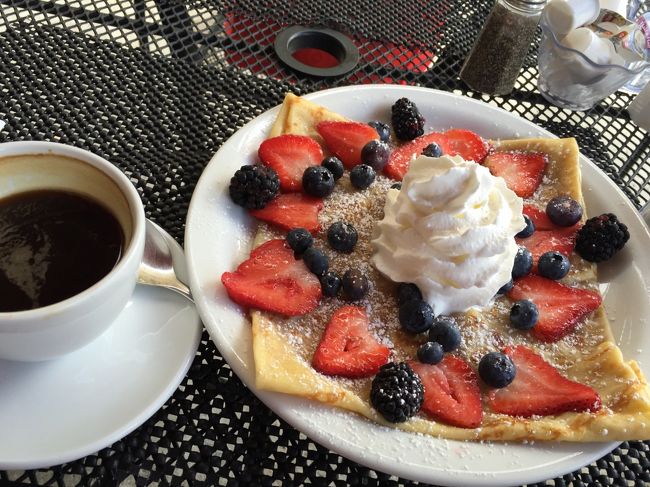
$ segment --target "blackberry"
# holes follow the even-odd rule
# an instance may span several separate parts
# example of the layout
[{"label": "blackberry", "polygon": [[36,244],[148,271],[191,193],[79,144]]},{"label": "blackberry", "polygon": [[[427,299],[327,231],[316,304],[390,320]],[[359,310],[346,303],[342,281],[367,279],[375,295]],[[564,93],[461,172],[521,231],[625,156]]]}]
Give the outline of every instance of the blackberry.
[{"label": "blackberry", "polygon": [[407,363],[402,362],[383,365],[377,375],[373,378],[370,394],[371,404],[387,421],[393,423],[403,422],[416,414],[420,410],[424,396],[424,388],[420,379]]},{"label": "blackberry", "polygon": [[607,260],[624,247],[630,236],[626,225],[621,222],[617,219],[616,215],[609,213],[588,219],[583,226],[577,233],[575,251],[586,260],[593,262],[599,262]]},{"label": "blackberry", "polygon": [[348,253],[352,252],[358,240],[358,234],[355,228],[352,224],[345,222],[339,221],[332,224],[329,228],[327,234],[327,238],[329,243],[332,248],[338,251]]},{"label": "blackberry", "polygon": [[398,139],[403,140],[411,140],[424,134],[424,118],[420,113],[415,104],[410,100],[406,98],[399,98],[392,107],[392,114],[391,119],[394,131]]},{"label": "blackberry", "polygon": [[330,171],[334,177],[335,181],[340,179],[344,173],[344,167],[342,161],[338,158],[334,156],[329,156],[322,160],[321,165]]},{"label": "blackberry", "polygon": [[247,209],[262,209],[278,194],[280,186],[279,178],[276,172],[270,167],[259,165],[245,165],[236,171],[230,182],[229,191],[230,196],[234,203]]},{"label": "blackberry", "polygon": [[366,164],[359,164],[353,168],[350,172],[350,181],[353,186],[358,189],[362,190],[367,188],[374,182],[376,175],[375,170],[370,166]]}]

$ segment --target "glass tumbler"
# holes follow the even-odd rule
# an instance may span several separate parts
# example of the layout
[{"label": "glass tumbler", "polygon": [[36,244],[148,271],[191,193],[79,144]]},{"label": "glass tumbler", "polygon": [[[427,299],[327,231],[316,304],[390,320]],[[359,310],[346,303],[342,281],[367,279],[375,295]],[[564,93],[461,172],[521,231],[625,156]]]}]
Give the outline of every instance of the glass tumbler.
[{"label": "glass tumbler", "polygon": [[644,61],[635,62],[626,67],[618,64],[599,64],[592,61],[581,52],[563,45],[549,27],[544,15],[539,23],[542,30],[542,39],[538,54],[538,89],[545,98],[557,106],[571,110],[582,111],[590,109],[598,102],[613,93],[642,72],[648,64]]}]

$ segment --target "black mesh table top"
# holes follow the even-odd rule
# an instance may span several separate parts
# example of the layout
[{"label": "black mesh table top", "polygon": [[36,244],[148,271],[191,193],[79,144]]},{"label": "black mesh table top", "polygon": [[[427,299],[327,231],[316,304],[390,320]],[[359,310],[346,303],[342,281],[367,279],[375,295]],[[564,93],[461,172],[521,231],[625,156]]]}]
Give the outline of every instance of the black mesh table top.
[{"label": "black mesh table top", "polygon": [[[146,214],[182,243],[186,213],[195,183],[211,157],[234,132],[264,111],[280,103],[286,91],[304,94],[331,87],[367,83],[398,83],[436,88],[479,99],[520,115],[559,136],[575,136],[583,152],[619,186],[638,208],[650,201],[650,135],[632,123],[626,110],[632,96],[618,91],[587,112],[570,112],[551,105],[536,91],[536,45],[532,45],[513,94],[495,98],[470,91],[457,75],[493,3],[486,0],[313,0],[309,1],[215,0],[174,1],[166,0],[0,0],[0,119],[9,122],[0,135],[0,141],[51,140],[85,148],[113,162],[131,178],[145,203]],[[205,332],[196,358],[181,386],[159,411],[127,437],[92,455],[51,469],[0,472],[0,483],[11,485],[197,485],[365,485],[408,486],[416,483],[368,469],[321,447],[277,417],[248,390],[233,373]],[[352,71],[334,78],[308,77],[289,70],[278,60],[272,44],[279,31],[293,24],[331,28],[346,34],[359,49],[360,61]],[[580,470],[538,485],[650,485],[650,442],[625,442],[611,454]]]}]

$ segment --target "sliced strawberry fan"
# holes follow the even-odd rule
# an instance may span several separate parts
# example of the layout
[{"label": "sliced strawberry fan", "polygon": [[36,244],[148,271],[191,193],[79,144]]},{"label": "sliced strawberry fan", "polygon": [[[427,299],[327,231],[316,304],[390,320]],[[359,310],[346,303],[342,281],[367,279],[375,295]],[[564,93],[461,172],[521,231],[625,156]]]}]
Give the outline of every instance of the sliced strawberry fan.
[{"label": "sliced strawberry fan", "polygon": [[528,299],[534,302],[539,312],[539,317],[537,322],[530,332],[534,337],[544,342],[555,342],[571,333],[590,313],[598,308],[602,302],[602,298],[598,292],[586,289],[570,287],[553,280],[532,274],[516,280],[513,287],[508,293],[508,297],[514,301]]},{"label": "sliced strawberry fan", "polygon": [[389,348],[381,344],[373,337],[368,328],[369,321],[364,309],[356,306],[347,305],[340,308],[333,313],[314,355],[312,363],[315,369],[324,374],[353,378],[370,376],[376,374],[381,366],[387,363],[390,353]]},{"label": "sliced strawberry fan", "polygon": [[504,388],[490,390],[487,396],[487,405],[495,412],[520,417],[556,415],[567,412],[597,412],[601,407],[601,399],[598,393],[590,387],[570,380],[561,375],[553,366],[532,350],[525,346],[520,345],[505,348],[504,353],[510,357],[516,366],[516,376],[512,383]]},{"label": "sliced strawberry fan", "polygon": [[283,239],[275,239],[267,242],[254,249],[247,260],[241,263],[234,272],[226,272],[222,275],[221,280],[230,298],[239,305],[292,316],[303,315],[312,311],[318,306],[321,296],[321,287],[318,278],[308,270],[305,264],[294,257],[294,253]]},{"label": "sliced strawberry fan", "polygon": [[435,365],[425,364],[413,361],[408,363],[423,382],[424,390],[424,399],[421,410],[438,421],[451,425],[464,428],[476,428],[481,424],[483,415],[480,390],[477,376],[468,363],[461,359],[452,355],[446,354],[442,361]]}]

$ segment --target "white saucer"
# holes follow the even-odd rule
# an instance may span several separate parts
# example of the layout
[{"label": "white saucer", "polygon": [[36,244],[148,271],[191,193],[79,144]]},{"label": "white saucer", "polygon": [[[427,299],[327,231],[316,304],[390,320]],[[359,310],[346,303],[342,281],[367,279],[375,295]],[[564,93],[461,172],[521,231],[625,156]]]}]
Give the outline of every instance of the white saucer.
[{"label": "white saucer", "polygon": [[137,286],[132,299],[113,325],[100,337],[84,348],[57,360],[35,363],[0,361],[0,469],[27,469],[48,467],[77,459],[98,451],[127,435],[153,415],[175,391],[192,363],[200,340],[202,328],[196,309],[189,301],[168,290]]}]

